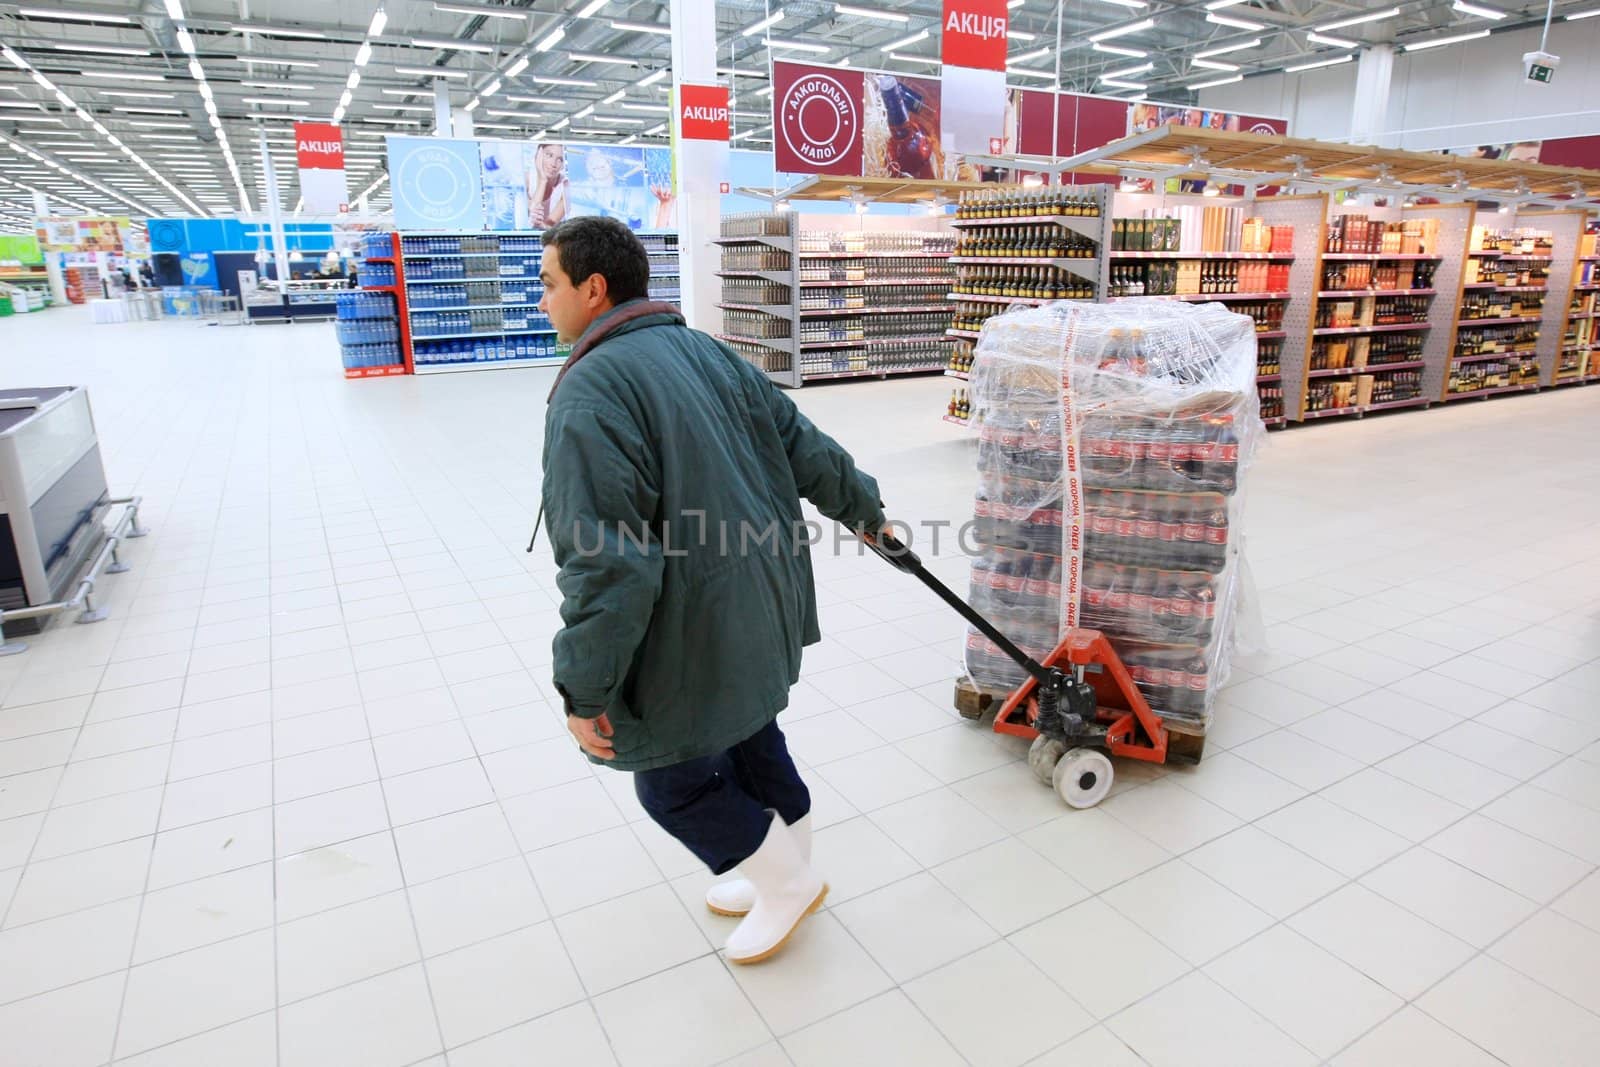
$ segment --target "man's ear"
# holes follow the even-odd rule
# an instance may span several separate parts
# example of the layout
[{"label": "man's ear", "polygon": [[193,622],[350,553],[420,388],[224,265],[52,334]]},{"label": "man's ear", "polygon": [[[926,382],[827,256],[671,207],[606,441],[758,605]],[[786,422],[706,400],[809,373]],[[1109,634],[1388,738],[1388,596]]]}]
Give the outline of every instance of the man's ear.
[{"label": "man's ear", "polygon": [[589,296],[595,303],[604,303],[608,295],[608,285],[607,280],[603,274],[596,272],[590,276],[586,283],[590,288]]}]

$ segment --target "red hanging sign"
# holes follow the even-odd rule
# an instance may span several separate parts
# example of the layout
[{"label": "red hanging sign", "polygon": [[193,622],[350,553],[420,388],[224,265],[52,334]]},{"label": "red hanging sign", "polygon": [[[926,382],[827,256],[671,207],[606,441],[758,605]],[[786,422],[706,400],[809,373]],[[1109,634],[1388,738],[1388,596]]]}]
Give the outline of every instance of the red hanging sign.
[{"label": "red hanging sign", "polygon": [[941,60],[944,65],[1003,72],[1006,66],[1008,18],[1007,0],[944,0],[941,42]]},{"label": "red hanging sign", "polygon": [[683,84],[679,100],[680,136],[685,139],[728,142],[730,135],[729,88],[724,85],[699,85]]},{"label": "red hanging sign", "polygon": [[816,67],[775,62],[773,72],[774,147],[776,168],[779,172],[857,175],[861,174],[864,85],[861,70]]},{"label": "red hanging sign", "polygon": [[302,170],[344,170],[344,152],[341,127],[331,124],[296,122],[294,126],[298,167]]}]

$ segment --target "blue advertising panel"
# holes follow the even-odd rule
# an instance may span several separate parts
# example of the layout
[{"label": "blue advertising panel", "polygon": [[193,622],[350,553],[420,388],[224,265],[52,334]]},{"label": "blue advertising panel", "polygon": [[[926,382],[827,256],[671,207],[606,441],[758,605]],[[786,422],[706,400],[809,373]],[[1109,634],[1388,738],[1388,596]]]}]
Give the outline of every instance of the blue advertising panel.
[{"label": "blue advertising panel", "polygon": [[388,141],[389,167],[395,225],[399,230],[482,230],[485,223],[480,174],[481,164],[478,142],[433,138],[389,137]]}]

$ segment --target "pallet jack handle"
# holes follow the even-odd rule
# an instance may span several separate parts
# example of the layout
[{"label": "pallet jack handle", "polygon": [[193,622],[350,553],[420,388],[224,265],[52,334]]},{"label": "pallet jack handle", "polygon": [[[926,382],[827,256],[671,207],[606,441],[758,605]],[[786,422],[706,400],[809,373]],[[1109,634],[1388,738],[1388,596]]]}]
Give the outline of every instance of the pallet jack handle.
[{"label": "pallet jack handle", "polygon": [[916,577],[942,600],[982,633],[1034,679],[1044,691],[1059,691],[1067,678],[1063,671],[1040,664],[1015,644],[928,570],[913,550],[886,531],[874,534],[858,530],[858,536],[878,555],[895,568]]}]

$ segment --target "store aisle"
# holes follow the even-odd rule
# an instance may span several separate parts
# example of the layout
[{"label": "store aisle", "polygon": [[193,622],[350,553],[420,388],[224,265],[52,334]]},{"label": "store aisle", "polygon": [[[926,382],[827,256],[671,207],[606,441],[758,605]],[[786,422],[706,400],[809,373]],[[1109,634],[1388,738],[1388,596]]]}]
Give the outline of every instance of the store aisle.
[{"label": "store aisle", "polygon": [[[847,547],[818,555],[825,634],[782,721],[815,793],[817,861],[833,886],[827,907],[772,964],[733,969],[715,952],[730,926],[698,904],[709,875],[643,817],[625,776],[590,768],[567,739],[546,678],[557,602],[548,555],[523,553],[536,499],[540,417],[553,371],[510,371],[345,383],[328,326],[91,325],[82,308],[7,320],[3,386],[88,383],[114,491],[142,492],[154,534],[127,553],[134,570],[106,581],[109,622],[54,628],[0,668],[0,1059],[7,1063],[180,1065],[839,1064],[1544,1064],[1589,1061],[1600,1038],[1600,688],[1600,389],[1582,388],[1275,435],[1250,484],[1249,545],[1269,649],[1240,662],[1199,767],[1120,766],[1116,795],[1094,811],[1069,812],[1027,772],[1023,746],[956,718],[950,702],[961,624],[910,580]],[[950,390],[936,378],[803,389],[800,406],[858,453],[898,518],[961,521],[970,505],[970,443],[938,417]],[[965,572],[947,533],[938,570],[958,585]]]}]

